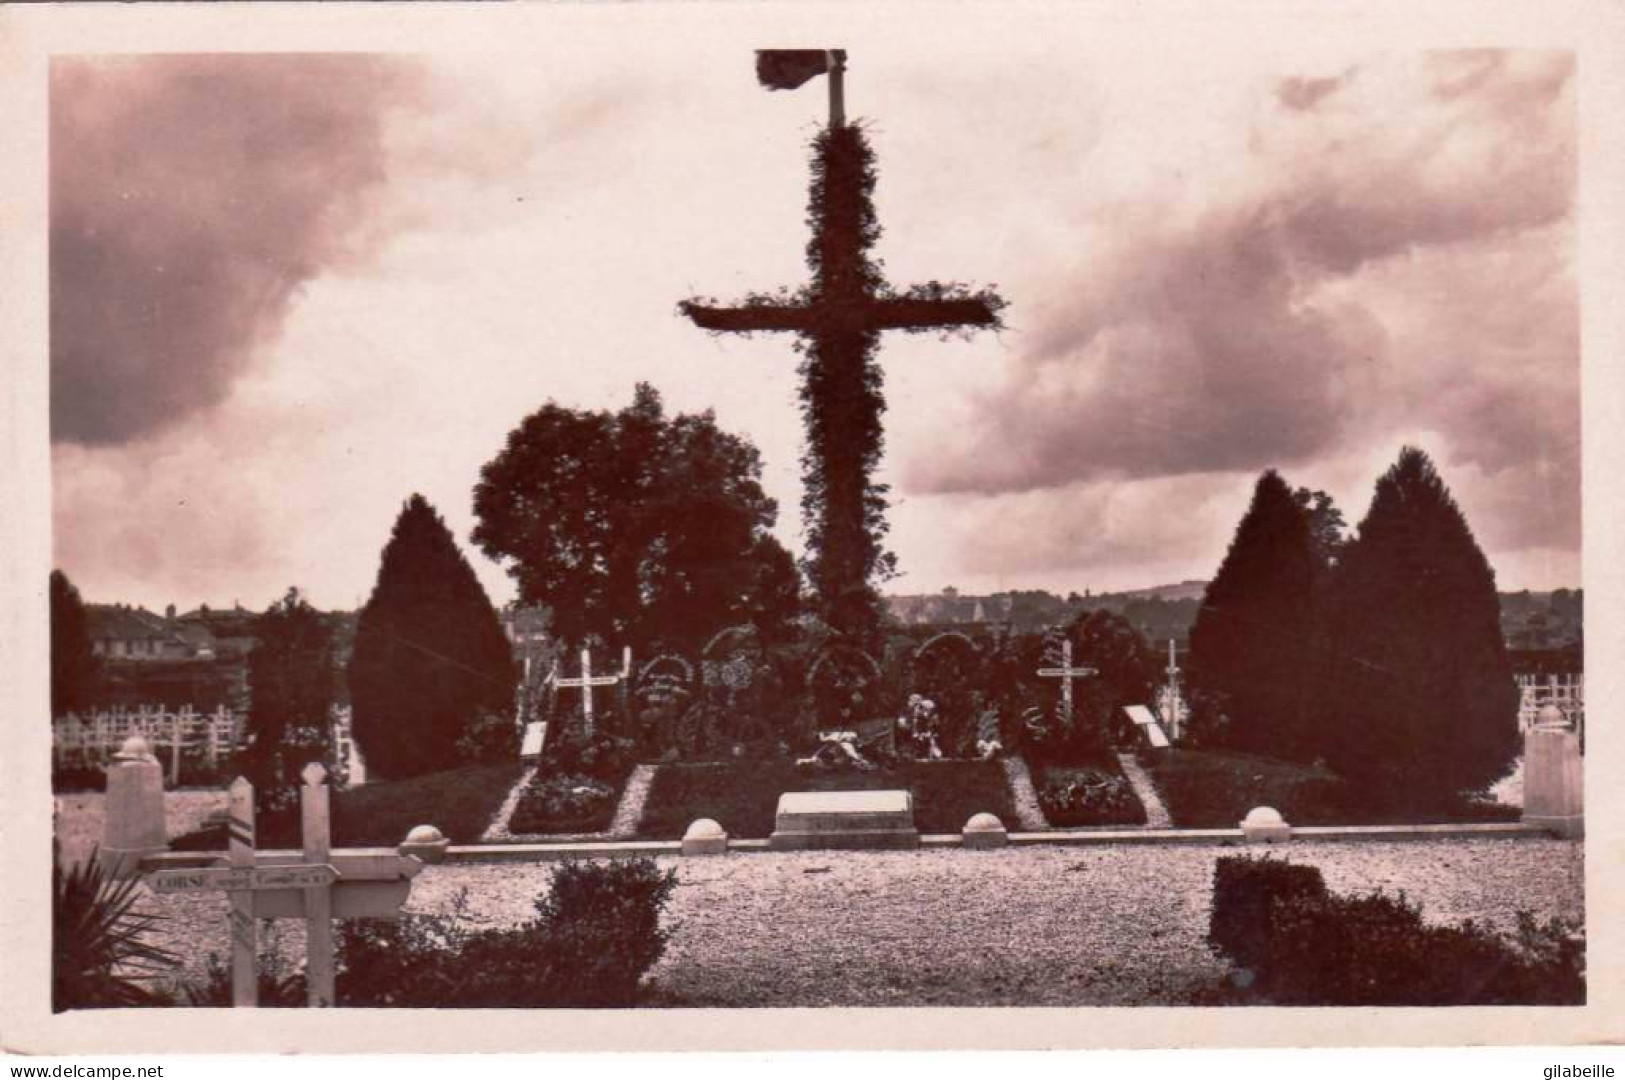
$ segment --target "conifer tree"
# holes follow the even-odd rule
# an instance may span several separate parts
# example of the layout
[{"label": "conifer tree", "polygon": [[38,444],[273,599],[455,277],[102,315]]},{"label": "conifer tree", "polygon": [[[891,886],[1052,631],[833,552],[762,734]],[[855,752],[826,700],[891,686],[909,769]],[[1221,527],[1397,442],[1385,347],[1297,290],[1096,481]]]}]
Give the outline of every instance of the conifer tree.
[{"label": "conifer tree", "polygon": [[1208,586],[1191,633],[1189,685],[1197,712],[1195,724],[1211,733],[1206,741],[1272,757],[1301,758],[1310,755],[1313,738],[1306,709],[1314,639],[1317,561],[1307,517],[1288,485],[1271,469],[1258,479],[1251,504],[1243,517],[1220,568]]},{"label": "conifer tree", "polygon": [[1503,776],[1516,755],[1518,694],[1500,629],[1494,574],[1452,497],[1425,452],[1408,446],[1377,484],[1371,507],[1336,569],[1331,662],[1322,698],[1326,717],[1325,758],[1350,783],[1393,806],[1421,810],[1450,802],[1461,791],[1479,788]]},{"label": "conifer tree", "polygon": [[62,571],[53,569],[49,581],[51,632],[51,692],[53,717],[61,717],[70,712],[82,712],[91,705],[100,679],[100,664],[94,655],[86,610],[77,589]]},{"label": "conifer tree", "polygon": [[410,777],[455,766],[459,738],[482,713],[504,714],[512,709],[516,676],[511,650],[496,613],[470,565],[437,513],[423,497],[415,494],[405,503],[383,552],[376,585],[359,618],[348,675],[353,715],[353,733],[370,773],[385,778]]},{"label": "conifer tree", "polygon": [[298,590],[291,588],[280,602],[272,605],[254,624],[255,645],[247,660],[250,704],[247,720],[249,743],[243,754],[243,773],[255,786],[257,811],[276,814],[296,806],[301,772],[310,762],[321,762],[334,774],[331,739],[331,709],[334,691],[332,630],[321,614],[308,604]]}]

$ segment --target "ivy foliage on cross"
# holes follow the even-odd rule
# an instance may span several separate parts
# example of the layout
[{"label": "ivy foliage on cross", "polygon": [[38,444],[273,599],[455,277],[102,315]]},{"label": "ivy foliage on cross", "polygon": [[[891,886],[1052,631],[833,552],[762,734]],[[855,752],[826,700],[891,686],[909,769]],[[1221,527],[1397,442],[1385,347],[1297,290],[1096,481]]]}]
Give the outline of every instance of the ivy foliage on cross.
[{"label": "ivy foliage on cross", "polygon": [[956,333],[1001,328],[1005,301],[996,291],[934,281],[900,290],[887,283],[870,251],[882,232],[871,199],[876,177],[874,154],[861,128],[844,120],[841,84],[846,58],[841,50],[766,50],[758,55],[758,77],[768,89],[790,89],[826,71],[831,79],[831,122],[813,140],[807,259],[812,281],[794,291],[750,295],[733,307],[695,298],[680,304],[679,311],[701,328],[716,333],[788,332],[798,335],[801,410],[807,438],[803,459],[803,519],[807,535],[807,568],[816,613],[837,632],[860,645],[876,645],[883,617],[877,583],[895,573],[895,557],[884,549],[888,487],[872,480],[883,449],[883,375],[875,357],[881,331]]}]

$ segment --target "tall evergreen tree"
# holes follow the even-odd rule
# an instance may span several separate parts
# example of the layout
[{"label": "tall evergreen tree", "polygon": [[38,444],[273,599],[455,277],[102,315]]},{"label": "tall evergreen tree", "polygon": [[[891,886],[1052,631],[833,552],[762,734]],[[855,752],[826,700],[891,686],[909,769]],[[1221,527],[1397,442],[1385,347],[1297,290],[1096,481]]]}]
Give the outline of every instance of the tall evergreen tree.
[{"label": "tall evergreen tree", "polygon": [[348,675],[353,715],[353,733],[370,772],[385,778],[409,777],[453,766],[458,740],[480,714],[510,712],[517,678],[510,645],[482,585],[436,511],[416,493],[405,503],[383,552],[376,585],[359,618]]},{"label": "tall evergreen tree", "polygon": [[1189,684],[1197,711],[1196,724],[1214,733],[1209,739],[1232,748],[1274,757],[1301,758],[1311,753],[1312,736],[1306,707],[1312,656],[1318,564],[1307,516],[1287,484],[1272,469],[1258,479],[1249,509],[1243,517],[1221,566],[1208,586],[1191,633]]},{"label": "tall evergreen tree", "polygon": [[314,760],[335,771],[331,739],[331,709],[334,689],[332,629],[319,611],[310,606],[296,588],[291,588],[282,600],[271,606],[254,624],[255,645],[248,658],[249,710],[247,720],[249,743],[243,754],[243,774],[255,785],[257,810],[270,813],[284,812],[296,805],[301,771]]},{"label": "tall evergreen tree", "polygon": [[92,704],[100,677],[100,665],[93,652],[87,612],[77,589],[62,571],[53,569],[49,581],[51,632],[51,705],[53,718],[63,716],[70,712],[83,712]]},{"label": "tall evergreen tree", "polygon": [[1327,717],[1325,757],[1342,776],[1394,805],[1422,810],[1497,780],[1510,767],[1518,747],[1518,694],[1500,629],[1494,573],[1474,539],[1466,521],[1425,452],[1408,446],[1378,483],[1371,507],[1340,561],[1336,577],[1331,666],[1322,698]]}]

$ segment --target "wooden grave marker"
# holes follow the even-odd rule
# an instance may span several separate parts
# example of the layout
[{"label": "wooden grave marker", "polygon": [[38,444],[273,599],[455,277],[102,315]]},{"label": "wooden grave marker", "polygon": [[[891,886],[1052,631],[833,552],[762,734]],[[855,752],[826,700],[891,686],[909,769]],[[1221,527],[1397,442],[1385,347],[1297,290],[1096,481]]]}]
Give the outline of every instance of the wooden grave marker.
[{"label": "wooden grave marker", "polygon": [[230,785],[227,865],[164,867],[164,855],[144,861],[154,867],[143,880],[154,892],[226,891],[230,899],[232,1006],[257,1007],[257,966],[258,918],[302,918],[306,921],[308,1005],[332,1008],[335,996],[333,917],[398,917],[411,888],[411,880],[422,868],[421,860],[386,849],[331,850],[329,787],[325,768],[313,762],[302,772],[301,803],[302,850],[297,853],[258,852],[255,845],[254,788],[243,776]]}]

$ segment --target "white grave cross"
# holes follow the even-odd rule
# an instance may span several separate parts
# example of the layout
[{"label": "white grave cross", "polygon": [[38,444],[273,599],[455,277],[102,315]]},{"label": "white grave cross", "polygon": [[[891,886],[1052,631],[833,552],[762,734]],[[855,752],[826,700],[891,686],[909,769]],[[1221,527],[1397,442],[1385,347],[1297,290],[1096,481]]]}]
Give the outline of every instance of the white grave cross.
[{"label": "white grave cross", "polygon": [[257,1006],[257,919],[303,917],[307,926],[306,980],[310,1007],[333,1007],[335,995],[332,919],[336,917],[396,917],[422,864],[418,858],[391,853],[331,851],[329,800],[326,769],[313,762],[302,773],[301,803],[302,851],[296,860],[255,850],[254,788],[241,776],[230,785],[227,866],[164,868],[165,855],[150,860],[158,866],[144,880],[157,893],[225,890],[230,898],[232,1001],[234,1008]]},{"label": "white grave cross", "polygon": [[1064,720],[1069,726],[1072,722],[1074,713],[1073,698],[1073,679],[1084,678],[1098,674],[1097,669],[1087,666],[1075,666],[1073,662],[1073,648],[1070,638],[1062,640],[1062,666],[1039,668],[1037,674],[1042,677],[1062,678],[1062,714]]},{"label": "white grave cross", "polygon": [[559,677],[556,666],[551,677],[554,687],[562,689],[581,689],[585,732],[590,738],[594,732],[593,687],[599,686],[613,686],[628,678],[631,670],[631,648],[623,647],[621,672],[617,674],[596,676],[592,674],[590,649],[583,647],[580,653],[581,677],[567,678]]}]

